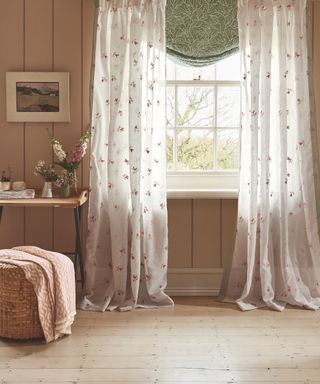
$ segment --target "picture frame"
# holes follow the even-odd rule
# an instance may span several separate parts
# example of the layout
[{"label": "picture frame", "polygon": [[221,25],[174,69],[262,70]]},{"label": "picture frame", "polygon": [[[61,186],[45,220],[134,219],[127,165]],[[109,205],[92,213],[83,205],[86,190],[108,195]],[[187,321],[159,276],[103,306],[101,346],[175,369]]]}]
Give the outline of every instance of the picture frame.
[{"label": "picture frame", "polygon": [[70,122],[69,83],[69,72],[6,72],[6,96],[7,118],[7,122]]}]

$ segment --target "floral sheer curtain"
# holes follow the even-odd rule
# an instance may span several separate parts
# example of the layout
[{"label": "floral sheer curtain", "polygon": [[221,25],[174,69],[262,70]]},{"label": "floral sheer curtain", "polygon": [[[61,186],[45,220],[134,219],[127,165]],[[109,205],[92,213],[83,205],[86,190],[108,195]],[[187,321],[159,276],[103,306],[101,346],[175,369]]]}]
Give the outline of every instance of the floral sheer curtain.
[{"label": "floral sheer curtain", "polygon": [[97,310],[129,309],[135,307],[171,306],[174,302],[163,292],[166,285],[167,261],[167,217],[166,194],[165,123],[165,0],[99,0],[94,79],[92,126],[93,124],[89,217],[89,234],[87,244],[87,254],[86,273],[88,294],[81,303],[81,308]]},{"label": "floral sheer curtain", "polygon": [[308,78],[308,60],[306,26],[306,0],[240,0],[238,17],[240,42],[240,52],[242,60],[242,121],[240,191],[236,243],[231,270],[221,290],[225,300],[236,301],[243,310],[251,309],[262,306],[268,306],[276,310],[283,310],[287,303],[311,309],[320,308],[320,249],[316,209],[310,128],[310,108]]}]

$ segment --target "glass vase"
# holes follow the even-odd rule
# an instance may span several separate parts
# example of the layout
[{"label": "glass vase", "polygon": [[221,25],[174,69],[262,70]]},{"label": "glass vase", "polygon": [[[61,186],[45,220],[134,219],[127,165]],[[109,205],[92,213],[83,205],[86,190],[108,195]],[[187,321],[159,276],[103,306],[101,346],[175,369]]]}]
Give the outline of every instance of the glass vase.
[{"label": "glass vase", "polygon": [[64,185],[60,187],[60,197],[63,198],[68,198],[70,195],[71,190],[71,186],[69,185]]},{"label": "glass vase", "polygon": [[52,182],[49,181],[45,181],[43,187],[41,197],[46,198],[50,198],[54,197],[52,195]]}]

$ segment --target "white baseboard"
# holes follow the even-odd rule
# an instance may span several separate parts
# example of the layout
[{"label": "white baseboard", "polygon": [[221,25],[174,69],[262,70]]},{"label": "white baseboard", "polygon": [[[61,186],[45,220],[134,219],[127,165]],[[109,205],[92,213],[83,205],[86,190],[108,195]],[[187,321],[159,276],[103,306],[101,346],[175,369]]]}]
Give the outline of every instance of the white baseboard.
[{"label": "white baseboard", "polygon": [[219,289],[215,289],[215,288],[211,289],[199,288],[194,288],[183,287],[179,288],[171,288],[173,289],[168,288],[164,291],[170,296],[210,296],[214,297],[218,296],[219,292]]},{"label": "white baseboard", "polygon": [[173,296],[217,296],[219,292],[223,273],[223,269],[219,268],[169,268],[168,273],[168,281],[166,293]]}]

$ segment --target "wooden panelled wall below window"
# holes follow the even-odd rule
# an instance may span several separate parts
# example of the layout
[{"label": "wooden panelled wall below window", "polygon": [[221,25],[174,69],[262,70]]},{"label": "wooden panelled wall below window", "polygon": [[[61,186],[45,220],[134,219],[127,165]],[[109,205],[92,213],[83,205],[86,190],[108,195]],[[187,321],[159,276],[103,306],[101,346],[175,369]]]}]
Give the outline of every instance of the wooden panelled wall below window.
[{"label": "wooden panelled wall below window", "polygon": [[169,223],[169,259],[168,292],[177,295],[216,295],[219,290],[223,269],[232,255],[235,236],[237,208],[237,200],[230,199],[169,199],[168,203]]}]

